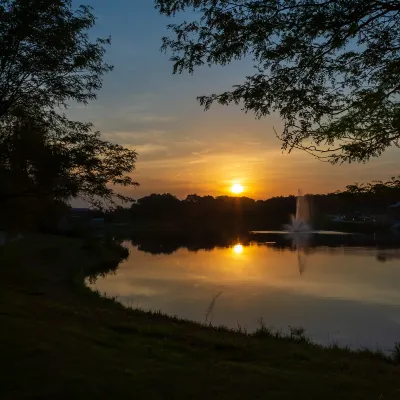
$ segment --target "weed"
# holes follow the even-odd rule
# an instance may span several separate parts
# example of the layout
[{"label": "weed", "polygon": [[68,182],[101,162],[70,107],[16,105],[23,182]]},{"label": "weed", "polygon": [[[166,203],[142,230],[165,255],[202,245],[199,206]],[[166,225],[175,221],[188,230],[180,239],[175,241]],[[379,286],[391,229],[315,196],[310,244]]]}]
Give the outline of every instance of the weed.
[{"label": "weed", "polygon": [[400,342],[395,342],[394,345],[394,349],[392,351],[392,356],[395,363],[400,363]]},{"label": "weed", "polygon": [[[212,322],[212,314],[215,307],[216,301],[222,293],[223,292],[220,292],[213,296],[213,297],[206,311],[205,318],[205,323],[206,325],[209,321],[210,326]],[[211,315],[211,320],[210,318]]]},{"label": "weed", "polygon": [[310,343],[311,342],[310,338],[305,335],[305,329],[301,327],[293,327],[289,325],[290,333],[290,339],[296,342]]},{"label": "weed", "polygon": [[264,322],[263,318],[258,319],[259,327],[252,335],[254,337],[271,337],[273,336],[273,332],[272,328],[266,326],[265,322]]},{"label": "weed", "polygon": [[246,326],[243,326],[239,324],[239,321],[237,321],[237,327],[238,325],[237,332],[241,334],[248,335],[248,331]]}]

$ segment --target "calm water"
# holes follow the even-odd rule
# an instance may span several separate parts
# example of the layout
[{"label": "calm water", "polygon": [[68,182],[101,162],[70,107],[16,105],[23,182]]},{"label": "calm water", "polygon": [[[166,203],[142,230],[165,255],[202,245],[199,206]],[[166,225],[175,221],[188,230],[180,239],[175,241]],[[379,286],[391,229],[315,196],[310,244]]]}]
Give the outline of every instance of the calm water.
[{"label": "calm water", "polygon": [[207,309],[213,297],[220,293],[210,318],[213,324],[237,328],[239,324],[251,331],[258,327],[260,317],[268,325],[278,330],[288,331],[288,326],[302,326],[314,341],[324,344],[336,343],[357,348],[363,347],[380,348],[386,351],[392,349],[394,342],[400,341],[400,250],[378,250],[374,248],[352,247],[323,247],[295,250],[289,247],[277,248],[271,243],[241,245],[237,243],[231,247],[192,251],[182,247],[171,254],[154,255],[140,250],[129,242],[125,242],[131,253],[128,260],[121,264],[115,274],[100,278],[92,286],[110,296],[116,296],[125,305],[157,310],[204,323]]}]

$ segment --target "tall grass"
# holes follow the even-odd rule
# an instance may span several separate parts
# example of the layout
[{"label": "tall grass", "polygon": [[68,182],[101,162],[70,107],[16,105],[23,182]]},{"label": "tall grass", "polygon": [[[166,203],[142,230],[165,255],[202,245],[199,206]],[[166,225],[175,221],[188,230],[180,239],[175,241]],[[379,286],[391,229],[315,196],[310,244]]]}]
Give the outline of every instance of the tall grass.
[{"label": "tall grass", "polygon": [[213,297],[207,309],[206,308],[205,319],[205,324],[210,324],[211,326],[212,320],[212,315],[215,307],[216,301],[222,294],[222,292],[220,292],[213,296]]},{"label": "tall grass", "polygon": [[286,334],[280,330],[274,330],[274,328],[266,324],[263,318],[258,319],[259,326],[254,332],[249,332],[246,326],[244,326],[237,322],[237,328],[229,328],[225,326],[212,325],[212,316],[218,299],[224,292],[219,292],[213,296],[211,301],[206,310],[204,323],[194,321],[174,315],[169,315],[164,313],[160,310],[145,310],[137,305],[133,305],[133,301],[127,302],[128,301],[121,302],[119,296],[108,296],[107,293],[100,293],[97,289],[93,289],[94,294],[104,299],[118,304],[119,306],[127,308],[140,315],[145,315],[156,318],[163,318],[180,323],[187,323],[204,327],[216,331],[220,331],[236,333],[247,337],[261,340],[265,339],[282,340],[294,343],[317,346],[328,351],[337,351],[343,353],[351,353],[378,359],[391,363],[400,364],[400,342],[395,343],[390,355],[380,350],[372,350],[367,348],[355,349],[351,349],[348,347],[341,347],[336,340],[333,344],[329,346],[316,344],[306,334],[306,330],[302,327],[288,326],[289,330]]},{"label": "tall grass", "polygon": [[247,327],[237,322],[237,328],[229,328],[225,326],[212,324],[212,314],[215,308],[217,300],[222,294],[222,292],[215,294],[206,310],[205,319],[203,323],[194,321],[174,315],[165,314],[160,310],[145,310],[130,302],[124,301],[124,306],[121,302],[119,296],[109,296],[105,293],[101,293],[95,289],[93,291],[97,296],[101,297],[105,300],[111,301],[122,307],[128,308],[139,315],[145,315],[155,318],[164,318],[177,323],[186,323],[199,326],[216,331],[231,332],[246,336],[246,337],[259,340],[281,340],[300,344],[316,346],[326,349],[328,351],[335,351],[343,353],[351,353],[382,360],[389,363],[400,364],[400,342],[396,342],[390,356],[380,350],[373,350],[365,348],[358,349],[352,349],[348,347],[341,347],[337,341],[328,346],[316,344],[306,334],[306,330],[302,327],[298,327],[288,326],[289,330],[286,334],[280,330],[274,330],[274,328],[266,324],[263,318],[258,319],[259,326],[254,332],[249,332]]},{"label": "tall grass", "polygon": [[394,349],[392,351],[392,355],[393,359],[396,363],[400,363],[400,342],[395,342],[394,345]]}]

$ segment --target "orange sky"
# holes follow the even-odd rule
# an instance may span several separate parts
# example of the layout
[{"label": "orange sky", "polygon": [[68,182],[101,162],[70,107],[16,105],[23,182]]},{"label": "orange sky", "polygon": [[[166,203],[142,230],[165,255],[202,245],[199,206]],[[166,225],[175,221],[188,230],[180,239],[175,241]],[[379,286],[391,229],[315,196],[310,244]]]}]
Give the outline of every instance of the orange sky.
[{"label": "orange sky", "polygon": [[[279,140],[274,136],[273,127],[282,126],[278,118],[268,117],[263,120],[255,120],[253,116],[242,113],[238,107],[229,108],[219,106],[205,113],[192,98],[193,105],[190,110],[190,119],[186,114],[179,120],[164,123],[164,130],[154,131],[145,134],[132,132],[105,135],[110,139],[118,137],[118,141],[137,150],[139,154],[137,169],[134,175],[142,186],[131,192],[135,198],[155,192],[170,192],[181,198],[191,193],[216,195],[231,194],[230,187],[236,181],[245,187],[244,195],[257,199],[267,198],[272,196],[294,194],[300,188],[307,193],[324,193],[343,188],[348,183],[377,179],[387,179],[399,173],[397,159],[400,152],[396,149],[391,149],[382,157],[365,164],[335,165],[324,163],[301,151],[296,151],[290,154],[282,153]],[[134,145],[135,137],[141,144]],[[170,140],[170,136],[174,135],[175,140]]]},{"label": "orange sky", "polygon": [[282,126],[281,121],[275,115],[257,121],[252,114],[245,115],[237,106],[217,106],[204,113],[195,96],[222,92],[243,81],[245,76],[253,73],[252,60],[243,60],[224,67],[200,68],[193,74],[173,75],[169,56],[160,52],[161,39],[167,32],[165,26],[171,21],[159,15],[149,0],[135,0],[132,4],[116,0],[112,7],[107,0],[89,0],[98,18],[94,34],[101,37],[112,35],[112,44],[105,57],[115,68],[105,79],[97,101],[86,106],[71,106],[68,112],[72,118],[93,122],[96,129],[101,131],[105,139],[136,149],[139,154],[135,178],[142,185],[136,189],[129,189],[129,194],[136,198],[156,192],[169,192],[181,198],[191,193],[216,195],[229,194],[228,189],[235,180],[246,187],[245,195],[258,199],[272,196],[293,194],[300,188],[309,193],[323,193],[340,189],[353,182],[377,179],[387,179],[400,173],[398,158],[400,151],[394,148],[382,157],[366,164],[336,165],[323,164],[304,153],[282,154],[279,141],[272,130],[274,126],[278,131]]},{"label": "orange sky", "polygon": [[[204,112],[195,99],[188,96],[186,103],[187,110],[168,118],[164,115],[158,115],[157,110],[144,116],[128,114],[132,120],[132,129],[117,129],[121,121],[113,121],[93,118],[96,127],[102,131],[105,138],[136,150],[139,154],[136,172],[132,175],[140,184],[140,188],[130,188],[126,193],[137,198],[153,193],[169,192],[182,199],[193,192],[202,195],[209,194],[215,196],[229,194],[231,185],[236,182],[242,184],[245,189],[243,195],[257,199],[264,199],[272,196],[295,194],[299,188],[308,193],[324,193],[341,189],[347,184],[378,179],[384,180],[399,174],[398,162],[399,150],[394,148],[385,153],[381,158],[362,164],[333,165],[319,161],[304,152],[296,151],[290,154],[282,153],[280,141],[274,136],[273,127],[278,128],[283,126],[277,117],[268,117],[258,121],[251,114],[246,115],[237,106],[227,107],[217,106],[210,111]],[[135,127],[139,118],[144,118],[146,127],[139,130]],[[79,111],[91,111],[90,106]]]}]

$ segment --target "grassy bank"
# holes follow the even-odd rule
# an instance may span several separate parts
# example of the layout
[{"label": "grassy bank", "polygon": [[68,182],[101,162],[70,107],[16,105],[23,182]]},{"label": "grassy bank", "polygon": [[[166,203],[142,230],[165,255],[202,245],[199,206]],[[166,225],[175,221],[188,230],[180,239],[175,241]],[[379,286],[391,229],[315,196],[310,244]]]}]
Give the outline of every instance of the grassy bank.
[{"label": "grassy bank", "polygon": [[0,345],[2,368],[0,379],[0,399],[44,398],[93,399],[207,399],[211,398],[244,399],[400,399],[400,367],[391,361],[370,353],[352,353],[345,350],[315,346],[298,340],[276,339],[265,330],[254,337],[221,329],[206,328],[196,324],[127,309],[110,300],[102,298],[84,286],[84,277],[99,270],[105,271],[116,265],[120,255],[116,250],[85,243],[81,240],[52,237],[38,237],[25,239],[0,250],[1,285],[0,298]]}]

